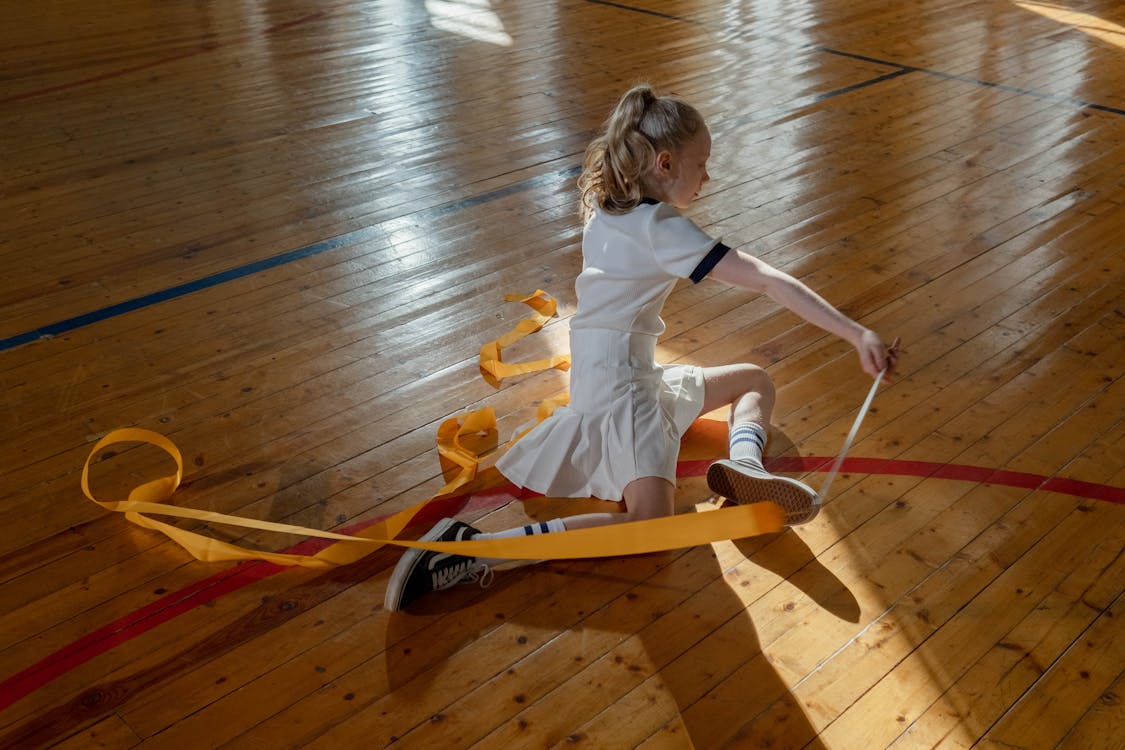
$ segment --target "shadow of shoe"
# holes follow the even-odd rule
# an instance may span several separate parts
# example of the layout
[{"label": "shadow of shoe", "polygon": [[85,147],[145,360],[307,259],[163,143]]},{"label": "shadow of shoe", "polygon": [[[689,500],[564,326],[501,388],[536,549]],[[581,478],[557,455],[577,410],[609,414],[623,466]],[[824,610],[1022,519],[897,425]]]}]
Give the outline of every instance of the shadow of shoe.
[{"label": "shadow of shoe", "polygon": [[860,617],[860,607],[854,594],[829,570],[814,555],[802,538],[790,528],[773,537],[771,542],[764,547],[752,540],[740,540],[735,543],[737,548],[756,564],[789,581],[823,608],[843,620],[858,624]]}]

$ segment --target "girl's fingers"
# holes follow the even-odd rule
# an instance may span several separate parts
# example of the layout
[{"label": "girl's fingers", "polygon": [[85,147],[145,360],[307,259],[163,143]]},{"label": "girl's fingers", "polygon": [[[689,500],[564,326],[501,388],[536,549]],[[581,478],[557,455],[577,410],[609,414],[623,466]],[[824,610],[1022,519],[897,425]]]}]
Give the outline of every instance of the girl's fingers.
[{"label": "girl's fingers", "polygon": [[889,374],[893,373],[894,369],[897,364],[900,344],[900,338],[898,336],[886,350],[884,357],[885,366]]}]

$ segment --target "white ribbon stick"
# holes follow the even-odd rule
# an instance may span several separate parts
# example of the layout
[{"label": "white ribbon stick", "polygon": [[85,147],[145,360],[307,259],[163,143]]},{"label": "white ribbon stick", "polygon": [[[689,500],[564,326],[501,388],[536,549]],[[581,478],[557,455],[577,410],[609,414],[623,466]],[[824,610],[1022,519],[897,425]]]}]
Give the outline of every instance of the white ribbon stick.
[{"label": "white ribbon stick", "polygon": [[855,438],[859,428],[869,409],[882,379],[888,370],[884,368],[876,378],[845,440],[843,447],[831,468],[819,494],[822,504],[827,498],[829,490]]}]

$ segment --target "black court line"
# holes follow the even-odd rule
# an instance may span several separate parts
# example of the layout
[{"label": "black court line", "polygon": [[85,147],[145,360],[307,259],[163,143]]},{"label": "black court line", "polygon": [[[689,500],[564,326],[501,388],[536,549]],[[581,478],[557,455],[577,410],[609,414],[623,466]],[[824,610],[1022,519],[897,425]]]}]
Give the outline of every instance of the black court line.
[{"label": "black court line", "polygon": [[598,4],[625,10],[632,12],[641,13],[679,22],[695,25],[700,25],[697,21],[682,17],[648,9],[634,7],[607,0],[585,0],[590,3]]},{"label": "black court line", "polygon": [[808,106],[914,72],[909,70],[899,69],[892,72],[827,92],[808,96],[772,108],[758,109],[753,112],[714,123],[712,127],[712,135],[717,136],[725,134],[766,118],[780,115],[785,116],[799,111]]},{"label": "black court line", "polygon": [[824,93],[813,96],[813,102],[819,102],[845,94],[913,72],[913,71],[903,68],[880,76]]},{"label": "black court line", "polygon": [[[802,48],[894,68],[902,72],[915,72],[948,80],[954,80],[1037,98],[1082,109],[1091,109],[1119,115],[1125,115],[1125,109],[1079,99],[1001,83],[987,81],[963,75],[950,73],[932,69],[913,66],[817,45],[803,45]],[[608,6],[631,12],[652,15],[697,26],[703,26],[698,21],[606,0],[584,0],[589,3]],[[875,79],[871,82],[877,82],[881,79]],[[859,88],[869,84],[860,84]]]},{"label": "black court line", "polygon": [[829,54],[896,68],[906,72],[915,72],[947,80],[954,80],[996,89],[1075,107],[1081,109],[1085,108],[1108,112],[1114,114],[1125,115],[1125,110],[1072,97],[1064,96],[1001,83],[987,81],[969,76],[902,64],[871,57],[820,46],[811,46],[810,48]]}]

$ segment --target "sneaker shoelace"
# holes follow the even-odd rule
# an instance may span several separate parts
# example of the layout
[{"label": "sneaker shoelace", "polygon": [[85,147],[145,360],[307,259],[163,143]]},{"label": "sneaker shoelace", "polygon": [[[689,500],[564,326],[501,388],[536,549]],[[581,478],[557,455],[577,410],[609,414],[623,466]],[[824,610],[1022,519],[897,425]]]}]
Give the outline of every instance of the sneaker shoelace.
[{"label": "sneaker shoelace", "polygon": [[461,583],[479,583],[483,589],[489,587],[495,577],[491,567],[483,563],[479,563],[472,559],[466,559],[450,566],[433,571],[433,590],[440,590],[448,588]]},{"label": "sneaker shoelace", "polygon": [[490,587],[494,580],[494,571],[488,564],[480,563],[475,567],[470,569],[466,575],[459,583],[478,583],[482,589]]}]

